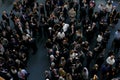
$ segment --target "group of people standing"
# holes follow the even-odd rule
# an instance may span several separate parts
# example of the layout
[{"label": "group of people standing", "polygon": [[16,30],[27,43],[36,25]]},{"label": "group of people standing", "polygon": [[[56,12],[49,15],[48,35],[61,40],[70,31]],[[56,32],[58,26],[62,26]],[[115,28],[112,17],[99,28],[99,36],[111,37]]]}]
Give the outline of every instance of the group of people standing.
[{"label": "group of people standing", "polygon": [[[45,79],[48,80],[90,80],[88,79],[95,80],[102,80],[104,79],[109,80],[115,77],[119,74],[120,70],[120,57],[115,58],[115,53],[117,54],[119,51],[119,45],[115,45],[119,43],[120,37],[119,28],[115,34],[115,38],[114,51],[110,51],[105,59],[105,55],[106,46],[110,37],[110,28],[113,28],[117,24],[119,20],[120,14],[113,5],[111,1],[106,2],[106,4],[101,4],[98,6],[96,6],[96,2],[92,0],[67,0],[69,1],[63,0],[45,0],[45,4],[39,3],[35,0],[15,0],[12,9],[9,14],[7,11],[3,11],[2,15],[2,19],[0,22],[0,76],[8,80],[26,80],[29,74],[26,70],[28,57],[29,53],[35,54],[37,51],[37,47],[36,43],[41,38],[47,39],[46,44],[46,48],[48,51],[47,55],[49,56],[50,62],[50,69],[45,71]],[[94,10],[98,7],[97,11]]]},{"label": "group of people standing", "polygon": [[[106,47],[110,38],[110,35],[112,31],[111,29],[116,27],[115,26],[118,22],[120,17],[120,13],[116,10],[117,7],[113,5],[113,1],[109,0],[105,3],[101,3],[98,5],[96,5],[96,1],[90,0],[69,0],[68,2],[63,0],[55,0],[49,1],[51,0],[46,0],[45,5],[45,7],[48,19],[44,18],[45,21],[46,27],[44,25],[46,32],[43,33],[47,34],[48,39],[46,43],[46,48],[47,48],[50,61],[50,69],[45,71],[46,80],[110,80],[115,77],[119,77],[120,67],[117,66],[120,64],[120,57],[116,57],[117,54],[118,56],[120,45],[118,45],[119,41],[120,43],[120,38],[117,38],[118,42],[118,43],[117,43],[113,41],[114,45],[114,49],[106,52]],[[113,38],[119,37],[120,36],[119,32],[119,28],[115,34]],[[97,10],[94,9],[98,8],[97,9]]]},{"label": "group of people standing", "polygon": [[6,11],[3,11],[1,16],[2,20],[0,20],[0,76],[6,80],[27,80],[27,78],[29,74],[26,69],[27,65],[27,61],[28,59],[29,53],[32,53],[33,55],[37,52],[36,37],[36,36],[38,32],[38,15],[39,17],[38,10],[38,5],[35,0],[15,0],[13,3],[12,8],[10,12]]}]

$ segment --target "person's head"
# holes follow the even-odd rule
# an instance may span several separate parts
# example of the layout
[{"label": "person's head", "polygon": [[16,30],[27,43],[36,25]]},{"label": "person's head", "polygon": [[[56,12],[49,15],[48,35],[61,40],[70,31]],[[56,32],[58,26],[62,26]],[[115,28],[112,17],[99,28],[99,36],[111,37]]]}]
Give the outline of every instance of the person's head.
[{"label": "person's head", "polygon": [[84,3],[88,2],[86,0],[82,0],[83,4]]},{"label": "person's head", "polygon": [[6,14],[6,11],[3,11],[3,15]]},{"label": "person's head", "polygon": [[115,58],[114,55],[111,55],[110,58],[113,59]]},{"label": "person's head", "polygon": [[60,31],[62,34],[63,30],[63,29],[61,29]]},{"label": "person's head", "polygon": [[17,4],[15,1],[13,4],[14,7],[18,5]]},{"label": "person's head", "polygon": [[51,80],[47,78],[46,80]]},{"label": "person's head", "polygon": [[111,5],[112,1],[110,0],[107,1],[108,5]]},{"label": "person's head", "polygon": [[99,65],[98,67],[98,64],[95,64],[94,67],[96,69],[98,69]]},{"label": "person's head", "polygon": [[53,62],[51,62],[51,68],[54,68],[55,67],[55,63]]},{"label": "person's head", "polygon": [[51,39],[48,39],[48,42],[51,42]]},{"label": "person's head", "polygon": [[74,60],[71,58],[69,58],[69,61],[72,62]]},{"label": "person's head", "polygon": [[58,80],[65,80],[61,75]]},{"label": "person's head", "polygon": [[97,23],[93,22],[92,25],[95,26],[96,24]]},{"label": "person's head", "polygon": [[116,6],[113,6],[113,9],[116,9]]},{"label": "person's head", "polygon": [[51,31],[52,29],[52,27],[50,27],[47,29]]},{"label": "person's head", "polygon": [[88,55],[92,56],[93,54],[91,50],[90,52],[89,50]]},{"label": "person's head", "polygon": [[85,66],[83,69],[83,72],[87,72],[87,70]]},{"label": "person's head", "polygon": [[86,44],[84,45],[88,45],[89,44],[88,41],[83,42]]},{"label": "person's head", "polygon": [[64,61],[66,59],[63,57],[61,57],[61,60]]},{"label": "person's head", "polygon": [[66,76],[67,77],[71,76],[71,74],[69,73],[67,73]]},{"label": "person's head", "polygon": [[11,69],[13,70],[17,69],[13,66],[11,66]]},{"label": "person's head", "polygon": [[54,61],[55,58],[54,55],[50,55],[50,60],[53,61]]},{"label": "person's head", "polygon": [[57,50],[56,53],[58,56],[60,52]]},{"label": "person's head", "polygon": [[99,5],[104,6],[104,4],[102,3]]},{"label": "person's head", "polygon": [[45,74],[46,75],[50,74],[49,73],[46,69]]},{"label": "person's head", "polygon": [[74,11],[74,8],[71,8],[71,11]]},{"label": "person's head", "polygon": [[109,54],[109,56],[114,55],[114,53],[115,52],[111,51],[107,54]]},{"label": "person's head", "polygon": [[98,77],[95,73],[92,80],[98,80]]},{"label": "person's head", "polygon": [[21,71],[23,69],[19,67],[19,69],[17,70]]},{"label": "person's head", "polygon": [[120,32],[120,29],[118,29],[118,32]]}]

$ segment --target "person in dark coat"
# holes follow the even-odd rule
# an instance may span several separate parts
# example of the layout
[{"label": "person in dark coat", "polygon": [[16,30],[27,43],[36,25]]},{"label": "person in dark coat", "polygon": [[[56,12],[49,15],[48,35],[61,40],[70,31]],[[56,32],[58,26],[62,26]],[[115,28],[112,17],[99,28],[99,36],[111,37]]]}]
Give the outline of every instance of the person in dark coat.
[{"label": "person in dark coat", "polygon": [[114,51],[115,53],[119,52],[120,44],[120,29],[118,29],[115,33],[114,38],[114,42],[113,40],[114,46]]},{"label": "person in dark coat", "polygon": [[90,6],[88,10],[88,14],[90,21],[92,18],[92,16],[94,11],[94,7]]},{"label": "person in dark coat", "polygon": [[95,12],[92,16],[91,20],[92,18],[92,22],[96,22],[94,23],[99,22],[100,18],[99,20],[99,13],[97,12]]},{"label": "person in dark coat", "polygon": [[21,21],[24,26],[25,24],[27,19],[25,18],[27,17],[25,13],[23,13],[20,18]]},{"label": "person in dark coat", "polygon": [[88,70],[93,57],[93,54],[90,50],[87,54],[87,63],[86,68],[87,66]]},{"label": "person in dark coat", "polygon": [[120,13],[118,12],[117,11],[114,17],[113,23],[116,24],[117,24],[120,17]]},{"label": "person in dark coat", "polygon": [[51,12],[49,11],[51,11],[50,7],[51,9],[50,5],[51,7],[50,2],[51,1],[47,0],[45,2],[45,6],[47,17],[49,17],[49,16]]},{"label": "person in dark coat", "polygon": [[38,50],[37,47],[35,39],[34,39],[30,37],[29,36],[28,42],[29,40],[29,44],[32,50],[33,50],[33,54],[35,54],[37,51]]},{"label": "person in dark coat", "polygon": [[42,4],[40,4],[40,13],[41,15],[45,15],[44,5]]},{"label": "person in dark coat", "polygon": [[24,32],[24,31],[21,25],[17,25],[19,26],[16,26],[16,30],[20,37],[22,37],[22,35]]},{"label": "person in dark coat", "polygon": [[7,11],[3,11],[2,18],[5,22],[6,21],[8,26],[10,26],[9,17],[7,13],[5,12]]},{"label": "person in dark coat", "polygon": [[82,7],[81,9],[80,16],[80,20],[85,19],[87,14],[86,9],[86,7]]}]

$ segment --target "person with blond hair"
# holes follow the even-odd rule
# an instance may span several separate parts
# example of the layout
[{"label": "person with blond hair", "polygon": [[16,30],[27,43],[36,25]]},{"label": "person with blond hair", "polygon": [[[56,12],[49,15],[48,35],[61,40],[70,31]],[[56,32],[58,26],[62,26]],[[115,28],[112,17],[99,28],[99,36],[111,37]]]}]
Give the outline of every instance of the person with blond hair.
[{"label": "person with blond hair", "polygon": [[69,17],[70,17],[70,21],[73,22],[75,21],[76,14],[76,10],[75,12],[74,8],[71,8],[68,13]]},{"label": "person with blond hair", "polygon": [[69,73],[67,73],[66,76],[66,80],[73,80],[72,77],[73,76]]}]

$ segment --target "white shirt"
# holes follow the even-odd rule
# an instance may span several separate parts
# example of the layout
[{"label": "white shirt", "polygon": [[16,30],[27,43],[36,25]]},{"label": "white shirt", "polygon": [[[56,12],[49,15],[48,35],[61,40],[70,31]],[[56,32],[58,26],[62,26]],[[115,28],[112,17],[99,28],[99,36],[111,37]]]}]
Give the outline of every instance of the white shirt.
[{"label": "white shirt", "polygon": [[28,72],[24,69],[20,70],[18,73],[18,77],[22,79],[24,79],[27,73]]},{"label": "white shirt", "polygon": [[113,59],[115,58],[111,59],[110,55],[106,60],[107,63],[111,65],[113,65],[115,63],[115,59]]},{"label": "white shirt", "polygon": [[32,34],[31,33],[29,29],[26,29],[26,31],[28,34]]},{"label": "white shirt", "polygon": [[74,54],[73,52],[71,55],[70,53],[70,58],[74,59],[76,56],[75,52]]},{"label": "white shirt", "polygon": [[64,24],[63,28],[62,28],[65,33],[68,29],[69,25],[69,24],[64,23]]},{"label": "white shirt", "polygon": [[106,7],[108,12],[111,12],[113,6],[111,5],[113,4],[109,5],[107,3]]},{"label": "white shirt", "polygon": [[65,33],[63,32],[58,32],[57,36],[59,39],[63,39],[65,37]]},{"label": "white shirt", "polygon": [[104,6],[100,4],[98,7],[98,9],[102,11],[104,8]]},{"label": "white shirt", "polygon": [[18,73],[17,72],[16,68],[15,70],[11,69],[11,72],[14,74]]},{"label": "white shirt", "polygon": [[31,35],[27,34],[22,36],[23,40],[27,40],[30,36]]},{"label": "white shirt", "polygon": [[103,38],[101,35],[98,35],[97,40],[97,42],[101,42]]},{"label": "white shirt", "polygon": [[120,32],[116,31],[115,34],[115,39],[120,39]]},{"label": "white shirt", "polygon": [[85,73],[83,70],[82,75],[85,80],[87,80],[89,76],[89,74],[88,69],[85,67],[83,68],[87,71]]}]

